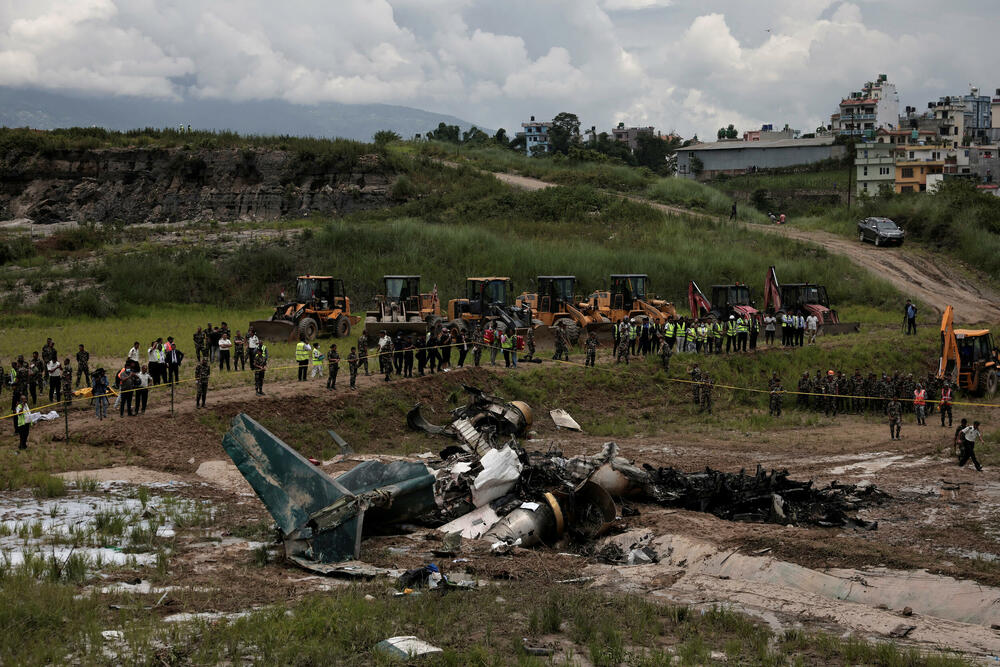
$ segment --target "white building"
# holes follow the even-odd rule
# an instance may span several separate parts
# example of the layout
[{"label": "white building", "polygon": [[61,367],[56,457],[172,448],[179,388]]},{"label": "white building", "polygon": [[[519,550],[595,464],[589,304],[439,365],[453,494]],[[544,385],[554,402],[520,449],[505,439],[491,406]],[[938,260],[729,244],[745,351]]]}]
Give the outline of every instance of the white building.
[{"label": "white building", "polygon": [[898,94],[895,85],[889,82],[886,74],[880,74],[876,81],[866,83],[862,90],[853,92],[839,103],[839,111],[831,116],[831,130],[836,134],[855,136],[873,137],[878,128],[895,128],[898,122],[899,114]]}]

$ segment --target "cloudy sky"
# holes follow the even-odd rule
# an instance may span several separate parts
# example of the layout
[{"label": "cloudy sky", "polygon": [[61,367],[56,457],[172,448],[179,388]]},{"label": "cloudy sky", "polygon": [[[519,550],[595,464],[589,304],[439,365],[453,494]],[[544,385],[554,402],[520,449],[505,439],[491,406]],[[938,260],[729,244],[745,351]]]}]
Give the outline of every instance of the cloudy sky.
[{"label": "cloudy sky", "polygon": [[743,129],[767,122],[809,130],[827,121],[840,97],[883,72],[898,84],[901,105],[925,107],[928,100],[966,91],[971,82],[991,94],[1000,84],[994,41],[1000,6],[995,0],[953,0],[945,5],[899,0],[287,0],[0,0],[0,85],[35,87],[58,91],[168,98],[278,99],[305,104],[325,101],[401,104],[454,115],[490,127],[516,128],[530,114],[547,118],[563,110],[577,113],[585,126],[608,127],[619,121],[703,136],[730,122]]}]

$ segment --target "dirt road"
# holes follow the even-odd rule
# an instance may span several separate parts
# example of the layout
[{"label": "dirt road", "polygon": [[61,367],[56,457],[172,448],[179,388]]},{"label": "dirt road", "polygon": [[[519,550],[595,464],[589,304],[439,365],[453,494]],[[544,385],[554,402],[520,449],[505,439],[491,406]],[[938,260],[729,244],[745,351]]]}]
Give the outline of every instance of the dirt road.
[{"label": "dirt road", "polygon": [[[974,280],[966,277],[967,271],[957,271],[952,260],[922,250],[907,247],[895,248],[879,248],[827,232],[801,229],[790,226],[772,226],[745,224],[747,228],[762,232],[778,234],[804,242],[815,244],[832,253],[846,257],[859,266],[887,280],[907,296],[931,306],[941,313],[948,304],[954,306],[957,321],[967,323],[1000,321],[1000,295]],[[554,184],[538,179],[513,174],[494,172],[494,176],[506,184],[532,191],[555,186]],[[631,200],[647,204],[670,215],[691,215],[716,219],[716,216],[667,205],[636,196],[628,196]]]}]

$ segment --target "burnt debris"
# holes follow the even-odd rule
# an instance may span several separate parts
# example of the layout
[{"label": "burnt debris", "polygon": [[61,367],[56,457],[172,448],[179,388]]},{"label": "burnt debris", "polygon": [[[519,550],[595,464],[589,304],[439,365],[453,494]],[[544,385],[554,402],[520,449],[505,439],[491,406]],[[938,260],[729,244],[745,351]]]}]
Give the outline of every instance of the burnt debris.
[{"label": "burnt debris", "polygon": [[[710,469],[694,473],[637,464],[621,456],[615,442],[606,443],[598,455],[565,458],[560,451],[526,452],[517,441],[531,425],[531,408],[523,403],[505,401],[468,386],[469,402],[452,412],[452,423],[438,427],[424,420],[418,404],[407,416],[411,427],[457,440],[458,444],[443,451],[438,461],[365,462],[333,479],[246,415],[237,415],[222,444],[275,519],[282,534],[287,555],[298,563],[335,563],[359,557],[361,537],[404,523],[416,523],[467,538],[488,540],[494,549],[554,544],[565,539],[588,543],[610,530],[641,503],[710,513],[725,520],[871,529],[877,524],[858,518],[857,512],[887,497],[875,487],[832,484],[824,487],[790,479],[787,471],[726,472]],[[632,559],[649,558],[637,545]]]}]

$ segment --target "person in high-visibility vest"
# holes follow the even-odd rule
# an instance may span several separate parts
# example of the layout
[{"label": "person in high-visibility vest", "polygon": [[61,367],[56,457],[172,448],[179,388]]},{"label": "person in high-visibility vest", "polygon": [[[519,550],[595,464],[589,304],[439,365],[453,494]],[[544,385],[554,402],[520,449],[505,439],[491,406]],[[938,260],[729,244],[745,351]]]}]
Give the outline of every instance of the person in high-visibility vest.
[{"label": "person in high-visibility vest", "polygon": [[16,429],[19,436],[19,451],[27,449],[27,442],[31,424],[30,419],[30,410],[26,396],[22,394],[19,398],[16,413]]},{"label": "person in high-visibility vest", "polygon": [[514,350],[514,335],[507,332],[502,332],[500,335],[500,347],[504,357],[505,367],[509,368],[511,367],[512,355],[513,357],[514,365],[516,368],[516,353]]},{"label": "person in high-visibility vest", "polygon": [[297,377],[298,381],[306,381],[308,376],[308,364],[311,351],[311,346],[306,342],[303,336],[296,345],[295,352],[295,359],[298,365],[298,373]]},{"label": "person in high-visibility vest", "polygon": [[920,383],[917,383],[913,394],[915,411],[918,425],[926,425],[926,391]]},{"label": "person in high-visibility vest", "polygon": [[738,350],[746,352],[748,348],[748,340],[749,328],[747,319],[742,315],[736,319]]},{"label": "person in high-visibility vest", "polygon": [[318,345],[311,350],[312,362],[312,368],[310,374],[310,378],[323,377],[323,362],[325,357],[321,352]]},{"label": "person in high-visibility vest", "polygon": [[945,428],[945,415],[947,412],[948,422],[947,427],[952,427],[952,409],[953,391],[951,383],[946,378],[942,387],[939,409],[941,420],[941,426]]},{"label": "person in high-visibility vest", "polygon": [[711,339],[714,345],[714,350],[716,354],[722,353],[723,341],[723,325],[717,320],[713,320],[711,327]]},{"label": "person in high-visibility vest", "polygon": [[677,322],[673,320],[667,320],[664,326],[664,337],[666,346],[672,350],[675,343],[677,326],[678,326]]},{"label": "person in high-visibility vest", "polygon": [[737,337],[737,328],[735,318],[736,317],[730,314],[726,329],[726,353],[729,354],[731,350],[738,350]]},{"label": "person in high-visibility vest", "polygon": [[697,326],[696,333],[696,350],[699,354],[707,349],[708,339],[708,327],[706,323],[701,323]]}]

